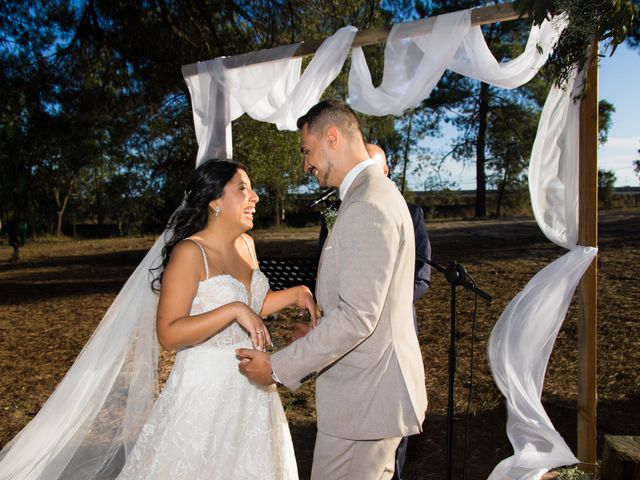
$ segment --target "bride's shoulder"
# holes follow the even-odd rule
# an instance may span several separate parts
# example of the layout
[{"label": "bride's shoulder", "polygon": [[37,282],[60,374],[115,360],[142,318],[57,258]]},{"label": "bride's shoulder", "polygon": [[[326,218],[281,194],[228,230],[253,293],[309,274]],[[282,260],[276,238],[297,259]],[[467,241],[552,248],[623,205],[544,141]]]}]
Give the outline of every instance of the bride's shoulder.
[{"label": "bride's shoulder", "polygon": [[201,247],[197,240],[197,239],[186,238],[179,242],[175,245],[171,252],[171,260],[175,259],[179,261],[191,260],[193,261],[202,258],[202,254]]}]

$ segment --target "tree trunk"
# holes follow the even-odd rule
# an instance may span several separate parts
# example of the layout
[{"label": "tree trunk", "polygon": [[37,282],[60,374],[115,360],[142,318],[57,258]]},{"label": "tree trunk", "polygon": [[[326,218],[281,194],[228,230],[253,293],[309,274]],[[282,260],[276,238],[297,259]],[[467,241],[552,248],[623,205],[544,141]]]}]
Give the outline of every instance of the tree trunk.
[{"label": "tree trunk", "polygon": [[55,233],[56,237],[61,237],[62,235],[61,229],[62,225],[62,217],[66,208],[69,199],[72,192],[75,180],[72,178],[69,184],[68,190],[63,200],[60,202],[60,189],[56,187],[53,190],[54,196],[56,203],[56,229]]},{"label": "tree trunk", "polygon": [[274,214],[273,216],[274,226],[279,228],[281,221],[282,210],[281,206],[282,202],[279,192],[275,191],[273,192],[274,204],[273,212]]},{"label": "tree trunk", "polygon": [[479,121],[478,134],[476,144],[476,194],[475,217],[486,217],[486,186],[485,163],[485,151],[489,106],[489,85],[485,83],[481,83],[480,87],[479,102]]},{"label": "tree trunk", "polygon": [[61,231],[62,221],[62,217],[65,209],[59,210],[57,208],[56,213],[56,225],[55,236],[57,237],[61,237],[62,235]]},{"label": "tree trunk", "polygon": [[502,181],[501,181],[499,186],[498,189],[496,201],[496,217],[500,217],[502,213],[501,208],[502,202],[504,197],[504,193],[506,188],[506,176],[504,176]]},{"label": "tree trunk", "polygon": [[505,167],[505,171],[499,186],[498,189],[496,201],[496,217],[500,217],[502,213],[501,208],[502,203],[505,195],[506,187],[508,180],[509,171],[508,162]]},{"label": "tree trunk", "polygon": [[15,263],[19,261],[20,252],[19,229],[19,223],[18,219],[13,221],[9,222],[8,228],[9,232],[9,245],[13,247],[13,251],[11,259],[11,262]]},{"label": "tree trunk", "polygon": [[406,174],[408,163],[408,159],[409,155],[412,126],[413,114],[414,116],[413,109],[410,114],[407,128],[403,162],[403,170],[401,184],[401,192],[404,196],[406,185]]}]

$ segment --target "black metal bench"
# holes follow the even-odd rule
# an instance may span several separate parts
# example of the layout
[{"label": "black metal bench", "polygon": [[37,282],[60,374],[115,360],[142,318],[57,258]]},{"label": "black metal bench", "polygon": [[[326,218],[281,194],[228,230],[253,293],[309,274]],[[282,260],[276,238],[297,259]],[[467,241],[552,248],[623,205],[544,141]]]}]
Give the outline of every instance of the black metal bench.
[{"label": "black metal bench", "polygon": [[313,258],[262,258],[260,261],[260,270],[267,276],[271,290],[280,290],[292,287],[298,285],[307,285],[314,293],[317,273],[317,259]]}]

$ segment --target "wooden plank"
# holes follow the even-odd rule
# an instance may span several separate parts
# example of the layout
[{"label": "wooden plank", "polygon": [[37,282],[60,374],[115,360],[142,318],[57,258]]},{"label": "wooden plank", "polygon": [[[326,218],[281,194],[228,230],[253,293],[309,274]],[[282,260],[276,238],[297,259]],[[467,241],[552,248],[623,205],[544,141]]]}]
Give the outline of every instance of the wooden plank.
[{"label": "wooden plank", "polygon": [[471,25],[480,25],[497,23],[499,22],[515,20],[521,18],[519,14],[515,11],[512,3],[508,3],[473,9],[471,13]]},{"label": "wooden plank", "polygon": [[[308,56],[315,54],[323,40],[305,41],[295,44],[263,50],[255,52],[225,57],[223,62],[228,69],[252,64],[291,58],[288,47],[296,47],[293,57]],[[481,25],[518,19],[519,15],[514,11],[513,4],[509,3],[473,9],[471,13],[471,25]],[[381,26],[357,32],[352,43],[352,47],[359,47],[377,44],[385,42],[392,26]],[[430,31],[433,17],[429,19],[423,19],[405,23],[410,31],[409,34],[423,34]],[[182,66],[182,75],[186,77],[197,74],[197,63]],[[254,60],[256,53],[260,54],[259,62]]]},{"label": "wooden plank", "polygon": [[605,435],[605,441],[602,460],[601,475],[601,480],[640,480],[640,437],[636,436],[623,436]]},{"label": "wooden plank", "polygon": [[[596,383],[597,353],[596,337],[597,317],[597,255],[586,271],[579,285],[578,352],[578,384],[577,457],[586,464],[595,464],[597,460],[596,453],[596,425],[597,387]],[[580,245],[598,247],[597,230],[598,225],[597,156],[598,112],[598,60],[591,62],[587,75],[588,88],[581,103],[580,114],[579,207],[579,230],[578,241]],[[597,60],[598,44],[595,40],[591,47]]]}]

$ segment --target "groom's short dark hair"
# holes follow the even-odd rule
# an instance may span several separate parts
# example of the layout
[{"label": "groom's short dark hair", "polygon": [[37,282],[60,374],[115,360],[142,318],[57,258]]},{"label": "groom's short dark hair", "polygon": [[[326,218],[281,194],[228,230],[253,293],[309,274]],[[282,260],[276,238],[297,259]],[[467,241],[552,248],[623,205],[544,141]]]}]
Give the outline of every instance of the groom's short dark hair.
[{"label": "groom's short dark hair", "polygon": [[321,133],[330,125],[335,125],[345,134],[351,138],[363,138],[360,122],[358,117],[354,111],[347,105],[343,102],[336,100],[324,100],[315,105],[304,115],[297,120],[297,125],[298,129],[302,129],[306,123],[308,129],[316,134]]}]

